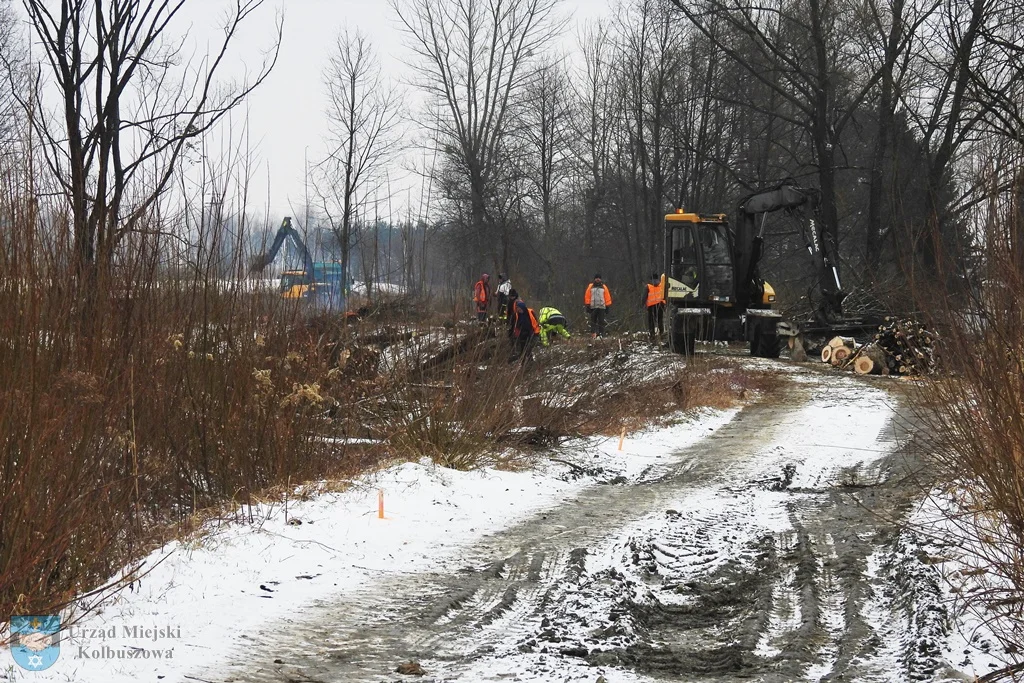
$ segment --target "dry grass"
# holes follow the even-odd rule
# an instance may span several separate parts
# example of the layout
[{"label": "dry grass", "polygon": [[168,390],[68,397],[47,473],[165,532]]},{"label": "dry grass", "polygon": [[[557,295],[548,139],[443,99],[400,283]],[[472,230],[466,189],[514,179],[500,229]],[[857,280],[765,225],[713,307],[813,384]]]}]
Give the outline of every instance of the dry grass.
[{"label": "dry grass", "polygon": [[251,506],[254,494],[293,481],[350,475],[374,465],[383,456],[370,450],[339,445],[333,417],[355,385],[331,353],[323,335],[271,291],[254,290],[242,281],[217,278],[219,264],[201,253],[187,261],[167,261],[170,250],[156,238],[128,243],[108,272],[87,285],[75,282],[67,243],[54,237],[51,226],[63,220],[59,215],[38,216],[34,202],[19,202],[11,193],[0,204],[0,218],[7,228],[0,242],[0,607],[0,613],[46,613],[69,603],[73,597],[103,583],[154,542],[195,525],[205,509],[230,501]]},{"label": "dry grass", "polygon": [[[984,256],[976,290],[966,300],[931,297],[932,309],[941,330],[941,355],[946,377],[914,392],[921,408],[919,416],[930,436],[927,448],[954,509],[950,510],[951,529],[956,530],[947,541],[960,544],[971,566],[973,591],[962,596],[965,608],[972,610],[991,626],[1008,652],[1018,659],[1024,651],[1024,565],[1024,343],[1024,224],[1018,203],[1005,203],[995,191],[985,216]],[[1024,669],[1024,658],[1006,668],[983,679],[1017,678]]]},{"label": "dry grass", "polygon": [[677,413],[703,407],[725,409],[775,390],[784,380],[777,374],[743,368],[731,359],[710,355],[697,355],[688,362],[681,357],[651,347],[644,341],[623,341],[611,339],[592,344],[579,342],[560,348],[540,362],[532,389],[546,398],[540,405],[560,406],[560,411],[543,413],[535,421],[559,432],[578,436],[618,434],[623,426],[630,431],[662,422]]}]

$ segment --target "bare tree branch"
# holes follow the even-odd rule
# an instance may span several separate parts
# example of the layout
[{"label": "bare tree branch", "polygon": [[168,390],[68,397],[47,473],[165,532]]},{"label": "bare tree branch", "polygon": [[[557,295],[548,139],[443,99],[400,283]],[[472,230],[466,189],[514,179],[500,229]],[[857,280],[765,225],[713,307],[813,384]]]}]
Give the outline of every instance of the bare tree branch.
[{"label": "bare tree branch", "polygon": [[[33,124],[47,143],[46,158],[51,171],[64,187],[71,212],[79,276],[107,266],[119,242],[142,221],[167,188],[183,152],[192,141],[208,132],[265,80],[277,61],[282,25],[278,20],[275,39],[254,76],[240,85],[224,88],[217,81],[241,27],[267,0],[234,0],[223,24],[220,41],[213,53],[196,64],[178,65],[185,36],[172,43],[168,31],[187,0],[112,0],[105,2],[62,0],[58,10],[45,0],[21,0],[35,38],[41,44],[53,84],[61,94],[62,135],[56,134],[46,115],[33,118]],[[47,87],[40,70],[35,81],[36,88]]]}]

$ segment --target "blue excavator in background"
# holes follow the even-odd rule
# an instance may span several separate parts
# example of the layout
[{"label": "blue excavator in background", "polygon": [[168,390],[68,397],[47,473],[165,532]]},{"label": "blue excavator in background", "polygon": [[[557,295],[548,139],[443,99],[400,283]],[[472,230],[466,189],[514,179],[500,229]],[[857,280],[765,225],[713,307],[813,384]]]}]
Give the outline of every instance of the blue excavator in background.
[{"label": "blue excavator in background", "polygon": [[301,270],[294,269],[284,271],[281,276],[280,287],[280,295],[285,299],[306,301],[317,310],[345,311],[347,294],[347,274],[343,263],[339,261],[314,261],[300,234],[292,225],[291,217],[285,217],[268,251],[253,260],[250,271],[254,273],[261,272],[273,262],[286,240],[290,240],[294,248],[302,258],[303,266]]}]

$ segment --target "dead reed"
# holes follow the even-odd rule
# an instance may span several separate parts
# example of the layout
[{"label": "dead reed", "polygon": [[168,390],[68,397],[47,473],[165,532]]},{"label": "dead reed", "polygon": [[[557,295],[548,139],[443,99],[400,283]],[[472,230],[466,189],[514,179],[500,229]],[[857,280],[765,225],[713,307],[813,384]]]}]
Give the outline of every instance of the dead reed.
[{"label": "dead reed", "polygon": [[959,287],[955,294],[927,297],[940,334],[939,350],[944,377],[914,392],[921,408],[918,415],[929,435],[924,450],[937,468],[944,500],[949,502],[946,542],[958,545],[967,565],[955,578],[962,608],[972,611],[988,624],[1014,659],[1004,669],[985,676],[983,680],[1016,679],[1024,669],[1024,630],[1020,627],[1024,620],[1024,306],[1024,224],[1021,200],[1024,177],[1020,174],[1012,192],[992,191],[987,205],[979,215],[981,250],[970,277],[971,287]]}]

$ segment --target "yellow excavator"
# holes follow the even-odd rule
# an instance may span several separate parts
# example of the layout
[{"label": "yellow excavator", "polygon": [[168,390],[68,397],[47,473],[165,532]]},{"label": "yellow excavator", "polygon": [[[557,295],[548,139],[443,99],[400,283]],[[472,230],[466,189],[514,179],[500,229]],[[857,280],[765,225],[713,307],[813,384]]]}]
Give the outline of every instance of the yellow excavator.
[{"label": "yellow excavator", "polygon": [[780,352],[780,337],[799,335],[799,327],[784,319],[776,309],[776,292],[760,275],[759,266],[763,253],[764,233],[768,214],[780,210],[801,214],[801,225],[808,251],[815,263],[821,297],[816,317],[825,326],[841,322],[843,297],[834,246],[823,235],[816,216],[817,192],[787,181],[773,188],[747,196],[738,204],[736,225],[730,225],[726,215],[689,213],[681,209],[665,216],[665,292],[670,348],[677,353],[693,354],[696,341],[747,341],[753,356],[776,358]]}]

